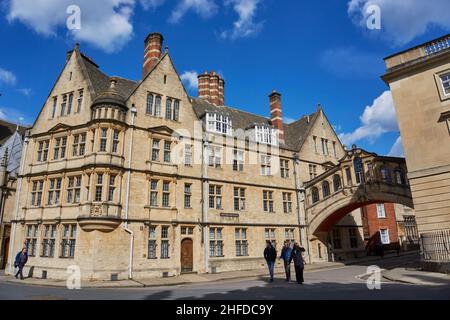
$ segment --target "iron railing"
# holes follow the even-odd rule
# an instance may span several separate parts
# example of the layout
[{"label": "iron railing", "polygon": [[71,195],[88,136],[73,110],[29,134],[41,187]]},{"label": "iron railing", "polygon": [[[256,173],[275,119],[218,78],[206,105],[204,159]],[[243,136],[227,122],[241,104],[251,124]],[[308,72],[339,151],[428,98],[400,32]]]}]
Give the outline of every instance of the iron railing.
[{"label": "iron railing", "polygon": [[437,231],[439,232],[425,233],[420,235],[421,254],[422,260],[429,261],[450,261],[450,230]]}]

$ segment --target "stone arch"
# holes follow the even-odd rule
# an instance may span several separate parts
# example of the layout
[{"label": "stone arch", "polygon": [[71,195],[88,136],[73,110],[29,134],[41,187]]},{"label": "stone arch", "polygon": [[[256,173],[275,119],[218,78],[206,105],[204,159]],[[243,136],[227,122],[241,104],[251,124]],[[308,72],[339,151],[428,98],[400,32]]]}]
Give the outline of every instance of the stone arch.
[{"label": "stone arch", "polygon": [[309,209],[309,226],[311,234],[315,234],[319,232],[327,231],[347,214],[355,210],[364,206],[376,203],[399,203],[411,208],[414,207],[410,191],[409,189],[401,186],[386,186],[378,183],[372,186],[366,185],[359,187],[355,192],[351,192],[344,190],[325,201],[321,201]]}]

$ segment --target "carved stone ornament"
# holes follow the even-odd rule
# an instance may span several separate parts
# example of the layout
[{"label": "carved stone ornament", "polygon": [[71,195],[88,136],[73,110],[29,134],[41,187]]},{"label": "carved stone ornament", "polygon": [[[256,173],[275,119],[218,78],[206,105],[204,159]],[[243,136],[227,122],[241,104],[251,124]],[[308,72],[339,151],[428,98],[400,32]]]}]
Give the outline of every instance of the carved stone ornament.
[{"label": "carved stone ornament", "polygon": [[103,210],[101,205],[93,205],[91,208],[91,213],[90,211],[91,216],[95,217],[99,217],[103,215]]}]

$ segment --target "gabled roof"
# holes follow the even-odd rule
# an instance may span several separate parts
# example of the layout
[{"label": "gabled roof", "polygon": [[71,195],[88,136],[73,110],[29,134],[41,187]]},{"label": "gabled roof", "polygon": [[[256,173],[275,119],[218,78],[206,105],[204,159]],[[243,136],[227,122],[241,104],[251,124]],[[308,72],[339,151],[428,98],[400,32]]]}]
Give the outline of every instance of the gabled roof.
[{"label": "gabled roof", "polygon": [[[227,106],[216,106],[201,98],[191,98],[194,110],[198,118],[202,119],[207,112],[215,112],[229,115],[232,121],[233,128],[245,130],[255,124],[262,124],[271,126],[272,124],[271,119],[263,116],[250,113]],[[320,112],[316,112],[310,115],[302,117],[301,119],[290,124],[284,123],[285,142],[284,147],[295,151],[299,151],[305,140],[309,131]]]},{"label": "gabled roof", "polygon": [[[104,73],[100,70],[98,65],[90,58],[89,58],[80,52],[81,57],[80,62],[86,71],[86,75],[91,82],[94,95],[94,99],[98,95],[106,91],[110,88],[110,77]],[[120,94],[126,98],[128,98],[132,91],[138,86],[137,82],[127,79],[119,77],[115,77],[117,81],[116,89]]]},{"label": "gabled roof", "polygon": [[318,111],[307,116],[304,116],[300,119],[290,124],[285,124],[284,129],[286,145],[290,147],[295,150],[300,150],[303,144],[307,137],[309,132],[318,116],[319,112]]},{"label": "gabled roof", "polygon": [[16,132],[17,128],[18,128],[19,133],[23,136],[28,128],[26,127],[20,126],[16,124],[5,121],[0,119],[0,146],[2,146],[8,139],[10,137]]},{"label": "gabled roof", "polygon": [[6,155],[6,163],[7,171],[10,177],[14,176],[18,173],[20,165],[20,161],[22,154],[23,145],[24,131],[21,132],[20,127],[19,130],[15,130],[12,135],[5,139],[5,140],[0,147],[0,160],[4,165],[5,157]]}]

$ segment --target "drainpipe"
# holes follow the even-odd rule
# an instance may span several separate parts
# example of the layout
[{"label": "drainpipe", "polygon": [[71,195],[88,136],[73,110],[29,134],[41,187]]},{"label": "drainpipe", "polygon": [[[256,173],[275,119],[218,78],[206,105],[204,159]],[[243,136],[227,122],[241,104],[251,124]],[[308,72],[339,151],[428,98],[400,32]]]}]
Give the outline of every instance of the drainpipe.
[{"label": "drainpipe", "polygon": [[300,226],[300,233],[301,243],[306,247],[309,263],[311,259],[310,256],[310,247],[309,242],[307,238],[306,214],[304,204],[305,196],[304,198],[305,193],[305,189],[300,180],[299,172],[298,168],[300,160],[297,152],[294,156],[294,169],[295,183],[295,187],[297,191],[297,204],[298,222]]},{"label": "drainpipe", "polygon": [[[4,201],[6,193],[7,185],[7,176],[8,152],[8,148],[6,148],[5,153],[3,159],[1,159],[0,170],[0,235],[2,231],[2,230],[4,211]],[[0,238],[0,252],[3,245],[3,238],[4,237]]]},{"label": "drainpipe", "polygon": [[133,105],[131,109],[132,119],[131,128],[131,132],[129,148],[128,159],[128,164],[127,168],[128,172],[126,189],[125,210],[125,223],[123,227],[124,231],[130,235],[130,243],[129,258],[128,275],[129,279],[133,279],[133,263],[134,241],[134,234],[132,230],[128,226],[129,205],[129,201],[131,178],[132,155],[134,132],[135,119],[137,112],[137,108]]},{"label": "drainpipe", "polygon": [[15,215],[13,232],[11,240],[11,250],[9,260],[9,264],[8,273],[12,275],[12,266],[14,255],[14,250],[15,238],[17,226],[17,221],[19,213],[20,199],[22,193],[23,173],[24,175],[25,158],[27,153],[29,138],[25,137],[24,141],[24,145],[21,156],[21,164],[19,169],[18,180],[18,185],[16,191]]},{"label": "drainpipe", "polygon": [[206,136],[202,141],[202,214],[203,234],[202,234],[204,249],[204,261],[205,273],[209,273],[209,252],[208,229],[207,224],[208,222],[208,203],[207,199],[208,189],[208,167],[206,163],[207,152],[206,151],[209,145],[208,140],[207,142]]}]

